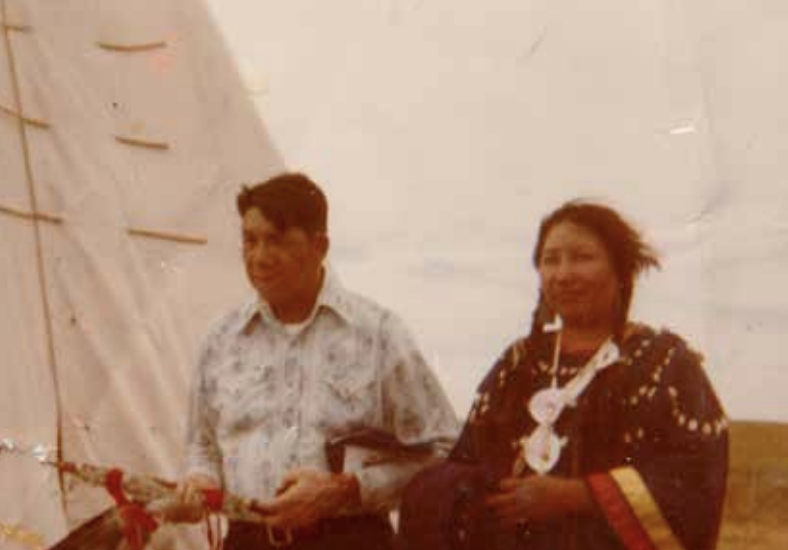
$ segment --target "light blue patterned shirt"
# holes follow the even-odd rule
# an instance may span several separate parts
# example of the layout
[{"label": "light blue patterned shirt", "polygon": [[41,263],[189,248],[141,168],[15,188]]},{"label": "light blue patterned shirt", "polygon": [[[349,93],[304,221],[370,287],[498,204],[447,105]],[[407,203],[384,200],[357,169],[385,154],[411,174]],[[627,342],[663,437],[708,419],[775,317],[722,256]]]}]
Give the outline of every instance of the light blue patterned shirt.
[{"label": "light blue patterned shirt", "polygon": [[[361,426],[382,429],[409,443],[436,438],[455,438],[458,427],[456,416],[439,384],[402,322],[389,311],[362,297],[345,290],[328,270],[313,313],[295,333],[279,322],[266,304],[255,299],[230,313],[215,326],[205,342],[197,367],[188,426],[187,472],[209,474],[221,481],[227,490],[244,497],[265,500],[273,497],[287,471],[301,467],[328,471],[324,442]],[[363,512],[385,511],[395,505],[401,488],[422,465],[400,461],[371,466],[347,456],[346,469],[358,476]]]}]

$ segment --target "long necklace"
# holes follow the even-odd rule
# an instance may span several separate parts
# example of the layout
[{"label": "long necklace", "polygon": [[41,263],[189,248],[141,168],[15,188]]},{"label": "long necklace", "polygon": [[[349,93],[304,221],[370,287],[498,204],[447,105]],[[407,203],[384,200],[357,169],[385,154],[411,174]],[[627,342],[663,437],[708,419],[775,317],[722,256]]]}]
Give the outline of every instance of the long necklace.
[{"label": "long necklace", "polygon": [[562,450],[568,441],[567,437],[559,436],[555,431],[555,424],[567,406],[575,406],[578,398],[591,382],[598,372],[617,361],[620,356],[619,348],[609,336],[574,377],[562,387],[558,387],[558,366],[561,349],[561,337],[563,325],[558,315],[554,322],[544,327],[545,332],[556,332],[552,368],[552,380],[550,386],[535,393],[529,401],[528,410],[537,425],[531,433],[520,440],[520,455],[514,466],[514,475],[518,476],[522,474],[526,466],[538,474],[545,474],[551,471],[559,461]]}]

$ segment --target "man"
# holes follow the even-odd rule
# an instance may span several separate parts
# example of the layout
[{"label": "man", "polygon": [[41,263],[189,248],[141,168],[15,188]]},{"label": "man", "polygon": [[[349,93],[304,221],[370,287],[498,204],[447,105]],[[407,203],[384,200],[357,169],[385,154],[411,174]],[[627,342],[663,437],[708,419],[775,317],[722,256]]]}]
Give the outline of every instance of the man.
[{"label": "man", "polygon": [[406,443],[455,436],[456,418],[442,390],[402,323],[394,315],[368,300],[344,289],[323,263],[329,248],[326,198],[316,184],[302,174],[285,173],[239,193],[236,204],[242,220],[243,254],[247,275],[258,296],[224,318],[207,338],[198,366],[188,430],[188,474],[184,484],[187,495],[203,489],[218,488],[261,502],[269,529],[253,524],[232,523],[224,546],[228,550],[263,549],[285,545],[294,550],[319,549],[365,550],[391,548],[391,530],[387,515],[405,484],[421,466],[418,462],[398,460],[371,465],[348,456],[342,472],[331,471],[325,450],[326,442],[364,427],[380,430]]}]

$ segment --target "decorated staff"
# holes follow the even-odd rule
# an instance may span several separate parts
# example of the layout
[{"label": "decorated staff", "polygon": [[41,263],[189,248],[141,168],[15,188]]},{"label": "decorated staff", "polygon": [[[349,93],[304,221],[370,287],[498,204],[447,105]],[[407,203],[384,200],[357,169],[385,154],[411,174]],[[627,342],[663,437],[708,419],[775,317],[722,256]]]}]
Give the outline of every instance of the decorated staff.
[{"label": "decorated staff", "polygon": [[[48,550],[113,550],[124,540],[134,550],[142,550],[161,523],[191,521],[195,516],[195,512],[202,515],[206,522],[209,542],[213,549],[220,545],[219,525],[211,522],[211,517],[221,514],[233,520],[261,523],[266,521],[255,502],[218,490],[206,490],[201,492],[198,503],[184,502],[178,491],[177,484],[153,476],[127,474],[120,469],[46,460],[45,463],[92,486],[105,488],[117,504],[83,524]],[[273,540],[288,541],[289,533],[276,531],[269,527],[269,537]]]},{"label": "decorated staff", "polygon": [[[195,500],[181,493],[175,483],[152,476],[128,474],[119,469],[39,458],[40,461],[91,486],[105,488],[117,504],[86,522],[49,550],[115,550],[123,540],[134,550],[142,550],[161,523],[180,523],[198,520],[200,516],[206,521],[208,541],[212,549],[222,546],[217,522],[212,523],[211,518],[222,514],[229,520],[263,524],[271,547],[289,546],[293,539],[291,531],[266,525],[267,513],[262,503],[219,490],[206,489],[198,492]],[[439,438],[406,444],[387,432],[368,428],[361,428],[333,438],[325,443],[325,453],[332,471],[340,471],[344,468],[346,448],[362,449],[366,454],[365,466],[388,463],[407,462],[425,462],[439,455],[451,442],[443,438]]]}]

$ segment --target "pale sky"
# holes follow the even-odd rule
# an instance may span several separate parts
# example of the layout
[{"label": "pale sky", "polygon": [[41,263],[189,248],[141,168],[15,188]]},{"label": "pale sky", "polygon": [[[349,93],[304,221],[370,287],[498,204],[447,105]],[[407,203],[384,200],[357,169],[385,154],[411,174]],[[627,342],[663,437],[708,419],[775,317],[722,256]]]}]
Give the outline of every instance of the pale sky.
[{"label": "pale sky", "polygon": [[562,201],[577,196],[598,198],[622,209],[662,252],[664,269],[645,280],[636,294],[635,317],[655,325],[672,327],[706,354],[708,371],[730,414],[736,418],[788,419],[781,389],[788,386],[788,372],[779,354],[783,332],[788,329],[788,296],[778,290],[788,274],[787,198],[782,177],[788,167],[784,135],[787,117],[775,122],[772,106],[788,91],[788,76],[755,61],[784,45],[785,29],[765,25],[767,14],[701,2],[697,5],[649,0],[639,2],[568,0],[553,2],[493,0],[484,3],[453,0],[289,0],[209,0],[272,139],[291,168],[307,171],[325,185],[332,205],[333,264],[347,284],[397,311],[408,322],[462,416],[471,400],[476,385],[501,350],[526,325],[539,285],[528,261],[539,219]]},{"label": "pale sky", "polygon": [[[345,284],[397,312],[412,330],[461,417],[465,415],[478,383],[507,344],[525,331],[539,290],[530,257],[539,220],[563,201],[580,196],[606,201],[631,218],[662,254],[664,270],[649,275],[637,289],[633,318],[677,331],[707,356],[707,371],[732,418],[788,421],[788,371],[781,354],[788,329],[788,238],[786,176],[788,172],[788,72],[777,54],[788,51],[788,3],[705,0],[208,0],[246,85],[249,102],[192,1],[110,2],[9,2],[11,21],[32,27],[0,59],[18,58],[19,76],[0,81],[0,103],[12,107],[17,77],[23,90],[22,113],[44,123],[27,134],[16,124],[3,125],[0,165],[6,214],[2,219],[2,343],[9,351],[0,406],[0,437],[25,442],[23,452],[62,444],[68,458],[177,479],[189,379],[208,320],[233,306],[245,287],[232,197],[241,183],[281,167],[275,147],[289,168],[306,171],[322,184],[331,200],[331,262]],[[63,517],[56,473],[25,456],[5,456],[0,471],[0,520],[54,539],[105,505],[101,492],[68,491],[73,510]],[[62,217],[62,224],[42,224],[42,241],[25,216],[34,187],[40,190],[40,212]],[[162,230],[157,238],[142,237],[139,228]],[[131,148],[119,138],[144,137]],[[129,56],[128,45],[147,46]]]}]

